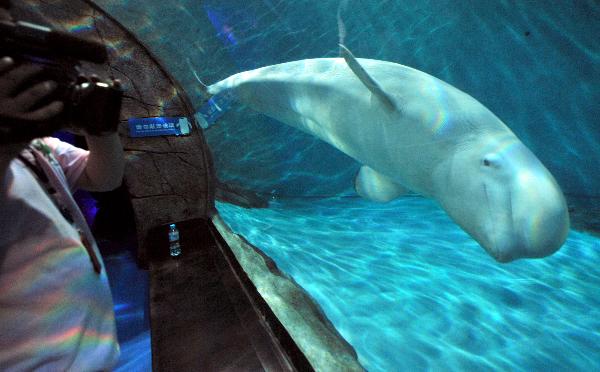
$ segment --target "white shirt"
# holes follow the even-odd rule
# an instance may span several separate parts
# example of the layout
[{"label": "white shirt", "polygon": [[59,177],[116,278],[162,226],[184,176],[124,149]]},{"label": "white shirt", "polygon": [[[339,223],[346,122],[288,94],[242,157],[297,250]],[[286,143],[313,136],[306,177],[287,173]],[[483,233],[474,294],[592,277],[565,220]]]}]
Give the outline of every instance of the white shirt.
[{"label": "white shirt", "polygon": [[[87,226],[74,226],[65,219],[48,194],[29,168],[19,160],[13,160],[2,182],[0,193],[0,369],[7,371],[40,370],[55,371],[91,371],[108,370],[116,364],[119,355],[112,300],[105,268],[98,274],[94,271],[88,253],[82,244],[79,231],[83,231],[90,241],[94,252],[100,257],[95,243]],[[44,142],[57,161],[55,179],[59,179],[65,188],[72,190],[86,165],[88,152],[52,138],[43,138]],[[69,192],[59,197],[73,199]],[[75,218],[76,224],[82,220]],[[71,213],[82,213],[78,210]]]}]

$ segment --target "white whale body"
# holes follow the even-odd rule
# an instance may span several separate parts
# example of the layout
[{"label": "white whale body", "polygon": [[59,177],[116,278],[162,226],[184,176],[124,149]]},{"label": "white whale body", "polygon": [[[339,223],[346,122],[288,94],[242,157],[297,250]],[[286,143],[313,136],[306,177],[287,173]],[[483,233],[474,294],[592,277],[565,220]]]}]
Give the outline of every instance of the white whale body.
[{"label": "white whale body", "polygon": [[569,228],[569,219],[565,199],[555,179],[536,157],[499,118],[471,96],[432,76],[412,68],[391,62],[355,58],[348,53],[342,58],[324,58],[295,61],[238,73],[208,87],[209,94],[231,93],[242,103],[255,110],[317,137],[350,156],[363,165],[356,178],[355,187],[360,196],[379,202],[386,202],[411,191],[436,200],[452,219],[468,233],[497,261],[506,262],[521,258],[543,257],[554,253],[565,241]]}]

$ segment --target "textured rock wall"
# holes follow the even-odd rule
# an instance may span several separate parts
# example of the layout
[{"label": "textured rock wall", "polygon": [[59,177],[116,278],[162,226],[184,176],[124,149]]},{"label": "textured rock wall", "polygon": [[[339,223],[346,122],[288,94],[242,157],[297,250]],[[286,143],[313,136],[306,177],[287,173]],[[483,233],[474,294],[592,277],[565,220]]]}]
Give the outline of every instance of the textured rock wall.
[{"label": "textured rock wall", "polygon": [[132,138],[128,136],[127,118],[134,117],[171,116],[187,116],[190,121],[195,120],[187,98],[176,82],[161,67],[156,59],[130,34],[102,11],[89,2],[73,0],[40,1],[28,0],[15,6],[20,18],[50,24],[54,27],[104,42],[109,49],[110,61],[102,66],[87,64],[83,66],[86,72],[93,72],[104,78],[113,77],[121,79],[125,91],[119,131],[126,155],[125,183],[128,189],[135,214],[140,259],[144,260],[147,254],[147,234],[150,229],[159,225],[195,218],[205,218],[213,209],[212,165],[202,133],[195,129],[190,136],[172,137]]}]

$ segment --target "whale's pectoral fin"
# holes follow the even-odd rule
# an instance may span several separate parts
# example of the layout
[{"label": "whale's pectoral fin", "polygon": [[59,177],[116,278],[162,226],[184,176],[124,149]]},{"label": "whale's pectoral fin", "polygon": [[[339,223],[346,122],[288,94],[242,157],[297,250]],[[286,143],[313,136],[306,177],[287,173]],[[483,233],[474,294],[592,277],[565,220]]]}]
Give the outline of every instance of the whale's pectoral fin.
[{"label": "whale's pectoral fin", "polygon": [[392,99],[367,72],[360,64],[351,52],[342,44],[340,44],[340,52],[349,67],[353,72],[368,89],[391,111],[397,111],[398,107]]},{"label": "whale's pectoral fin", "polygon": [[398,184],[388,177],[378,172],[367,166],[362,166],[359,171],[355,179],[355,189],[358,195],[364,198],[372,201],[384,203],[392,200],[407,193],[410,191]]}]

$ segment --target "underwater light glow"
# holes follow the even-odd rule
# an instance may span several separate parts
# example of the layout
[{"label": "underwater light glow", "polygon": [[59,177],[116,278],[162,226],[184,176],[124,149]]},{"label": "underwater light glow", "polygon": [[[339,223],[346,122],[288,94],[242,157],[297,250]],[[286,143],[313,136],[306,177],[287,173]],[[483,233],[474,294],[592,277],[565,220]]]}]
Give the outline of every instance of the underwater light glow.
[{"label": "underwater light glow", "polygon": [[525,170],[518,172],[517,179],[520,184],[527,185],[531,185],[535,177],[532,173],[526,170]]}]

